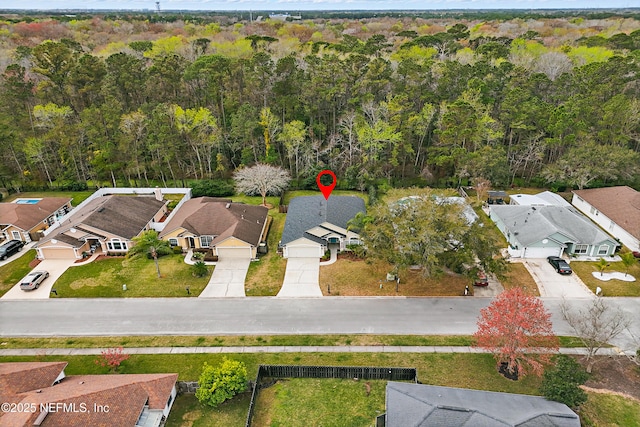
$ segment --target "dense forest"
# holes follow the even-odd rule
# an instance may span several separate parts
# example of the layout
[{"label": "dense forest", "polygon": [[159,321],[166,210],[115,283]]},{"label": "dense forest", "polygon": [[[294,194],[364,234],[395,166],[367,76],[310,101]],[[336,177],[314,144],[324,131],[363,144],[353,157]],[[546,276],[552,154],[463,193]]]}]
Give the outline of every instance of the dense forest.
[{"label": "dense forest", "polygon": [[445,186],[491,182],[491,186],[528,185],[583,188],[611,184],[640,185],[640,21],[634,17],[549,17],[499,19],[392,17],[241,21],[228,16],[217,19],[106,16],[26,17],[4,15],[0,23],[0,185],[17,190],[46,187],[77,189],[92,185],[183,185],[190,180],[228,178],[236,168],[264,161],[288,169],[298,186],[313,185],[318,169],[331,168],[339,178],[338,188],[366,189],[375,186],[423,184]]}]

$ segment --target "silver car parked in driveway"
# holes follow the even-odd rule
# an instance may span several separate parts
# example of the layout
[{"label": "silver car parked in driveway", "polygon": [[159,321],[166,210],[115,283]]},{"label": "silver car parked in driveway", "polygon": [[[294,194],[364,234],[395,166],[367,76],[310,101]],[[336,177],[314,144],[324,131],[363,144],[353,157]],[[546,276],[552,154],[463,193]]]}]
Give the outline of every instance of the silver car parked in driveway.
[{"label": "silver car parked in driveway", "polygon": [[28,274],[25,278],[21,280],[20,285],[20,289],[26,291],[37,289],[44,280],[49,277],[49,272],[45,271],[33,271]]}]

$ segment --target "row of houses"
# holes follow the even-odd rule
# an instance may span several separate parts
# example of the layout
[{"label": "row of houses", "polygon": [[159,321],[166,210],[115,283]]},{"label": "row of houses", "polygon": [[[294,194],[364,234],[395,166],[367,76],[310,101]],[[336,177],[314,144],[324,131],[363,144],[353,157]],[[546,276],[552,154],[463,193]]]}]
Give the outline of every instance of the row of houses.
[{"label": "row of houses", "polygon": [[[26,242],[37,241],[36,247],[39,259],[80,259],[96,250],[112,254],[125,254],[133,243],[132,239],[147,230],[155,229],[161,238],[185,250],[207,248],[220,258],[256,258],[259,247],[266,241],[268,211],[266,207],[236,203],[231,200],[206,197],[191,199],[189,189],[156,189],[101,189],[73,210],[69,198],[44,198],[18,199],[11,203],[0,203],[0,240],[15,239]],[[507,239],[509,252],[512,257],[541,258],[553,255],[604,257],[613,255],[621,243],[635,251],[640,249],[640,192],[624,186],[574,191],[572,205],[555,193],[543,192],[536,195],[517,194],[510,197],[510,204],[489,204],[490,217]],[[280,247],[285,257],[321,257],[330,246],[343,250],[350,244],[360,244],[360,236],[348,229],[348,221],[366,208],[360,197],[346,196],[333,196],[326,200],[321,196],[294,197],[289,207]],[[165,195],[178,194],[180,201],[170,212]]]}]

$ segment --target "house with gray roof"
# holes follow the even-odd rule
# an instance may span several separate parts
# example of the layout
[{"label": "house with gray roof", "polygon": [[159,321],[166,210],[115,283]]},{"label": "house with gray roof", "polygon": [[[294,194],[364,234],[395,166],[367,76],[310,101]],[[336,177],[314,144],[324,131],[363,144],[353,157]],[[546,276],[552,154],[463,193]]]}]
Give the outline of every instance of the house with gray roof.
[{"label": "house with gray roof", "polygon": [[338,250],[345,250],[348,244],[360,244],[360,237],[357,233],[347,230],[349,221],[360,212],[366,212],[364,200],[356,196],[330,196],[327,200],[322,196],[300,196],[292,199],[289,205],[282,238],[280,245],[285,258],[298,258],[302,257],[317,258],[322,257],[329,244],[337,245]]},{"label": "house with gray roof", "polygon": [[222,258],[244,258],[249,259],[256,258],[258,245],[266,240],[268,207],[233,202],[229,199],[224,199],[208,197],[200,197],[186,201],[160,232],[159,237],[168,241],[173,246],[180,246],[185,250],[193,248],[213,248],[216,255]]},{"label": "house with gray roof", "polygon": [[388,382],[386,389],[386,402],[385,427],[561,427],[580,427],[580,420],[577,414],[564,404],[547,400],[543,397],[515,394],[396,382]]},{"label": "house with gray roof", "polygon": [[510,196],[510,204],[515,205],[540,206],[563,206],[568,207],[572,205],[559,194],[549,191],[545,191],[535,194],[514,194]]},{"label": "house with gray roof", "polygon": [[154,224],[160,222],[167,213],[167,203],[159,193],[155,196],[147,195],[143,196],[135,195],[106,195],[92,199],[89,203],[77,208],[51,233],[39,241],[36,247],[39,259],[81,259],[85,253],[100,249],[106,253],[123,254],[134,244],[132,239],[145,231],[152,229]]},{"label": "house with gray roof", "polygon": [[490,217],[505,236],[509,245],[508,250],[511,257],[532,258],[545,258],[549,256],[560,256],[564,253],[570,256],[601,257],[612,256],[619,245],[617,241],[593,223],[573,207],[560,206],[492,205],[490,209]]}]

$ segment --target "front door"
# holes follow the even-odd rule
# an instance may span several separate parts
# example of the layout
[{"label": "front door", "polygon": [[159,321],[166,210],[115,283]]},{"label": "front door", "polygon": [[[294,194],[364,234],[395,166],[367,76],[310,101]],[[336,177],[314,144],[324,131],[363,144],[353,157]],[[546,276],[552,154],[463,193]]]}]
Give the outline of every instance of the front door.
[{"label": "front door", "polygon": [[188,248],[195,248],[195,241],[193,237],[188,237],[186,238],[187,242]]}]

